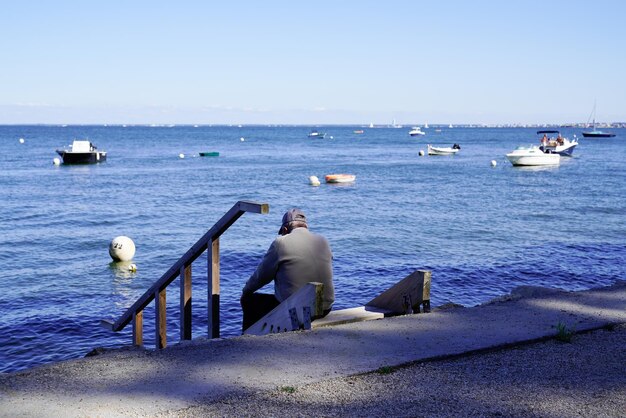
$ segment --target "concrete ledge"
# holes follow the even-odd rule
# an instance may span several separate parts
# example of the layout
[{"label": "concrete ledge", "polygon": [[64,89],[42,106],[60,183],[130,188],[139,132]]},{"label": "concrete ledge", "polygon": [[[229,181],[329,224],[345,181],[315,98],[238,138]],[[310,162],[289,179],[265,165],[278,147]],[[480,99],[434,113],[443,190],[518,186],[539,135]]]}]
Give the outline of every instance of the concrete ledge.
[{"label": "concrete ledge", "polygon": [[391,312],[389,311],[368,307],[362,306],[358,307],[331,311],[326,317],[316,320],[311,323],[313,329],[350,323],[373,320],[384,318],[386,313]]},{"label": "concrete ledge", "polygon": [[381,368],[516,345],[554,337],[559,323],[578,333],[626,322],[626,282],[618,282],[613,286],[577,292],[528,292],[539,295],[469,308],[434,311],[426,315],[418,314],[321,327],[305,332],[294,332],[257,336],[246,336],[173,346],[163,350],[118,350],[91,357],[42,366],[21,372],[0,375],[0,415],[21,416],[154,416],[220,400],[229,397],[276,389],[281,386],[296,386],[373,371]]}]

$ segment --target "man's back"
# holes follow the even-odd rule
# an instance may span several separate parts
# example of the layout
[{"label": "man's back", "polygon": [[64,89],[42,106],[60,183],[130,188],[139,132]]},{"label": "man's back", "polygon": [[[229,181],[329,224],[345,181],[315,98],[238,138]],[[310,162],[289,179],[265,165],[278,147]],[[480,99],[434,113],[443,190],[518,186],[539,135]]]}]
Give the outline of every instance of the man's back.
[{"label": "man's back", "polygon": [[334,289],[332,279],[332,254],[328,242],[323,236],[312,233],[306,228],[297,228],[286,235],[277,237],[274,243],[278,260],[278,269],[275,280],[275,296],[280,301],[284,300],[308,282],[319,282],[324,285],[323,310],[330,309],[334,300]]},{"label": "man's back", "polygon": [[[332,268],[332,254],[328,241],[323,236],[312,233],[308,230],[305,214],[299,208],[293,208],[286,212],[283,217],[278,237],[273,241],[257,268],[247,281],[242,290],[241,303],[243,311],[243,331],[249,327],[309,282],[318,282],[324,284],[323,297],[323,316],[329,313],[334,301],[334,292]],[[274,296],[255,292],[274,280]]]}]

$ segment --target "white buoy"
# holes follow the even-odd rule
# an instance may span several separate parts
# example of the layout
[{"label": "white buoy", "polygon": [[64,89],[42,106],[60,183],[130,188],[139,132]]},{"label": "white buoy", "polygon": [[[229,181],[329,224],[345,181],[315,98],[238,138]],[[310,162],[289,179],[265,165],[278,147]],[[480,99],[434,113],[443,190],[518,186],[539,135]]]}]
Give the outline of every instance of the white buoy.
[{"label": "white buoy", "polygon": [[317,176],[311,176],[309,177],[310,185],[315,186],[320,186],[320,181]]},{"label": "white buoy", "polygon": [[497,165],[497,164],[496,160],[491,160],[491,165],[492,167],[496,167]]},{"label": "white buoy", "polygon": [[25,142],[24,138],[19,138],[19,143],[22,144]]},{"label": "white buoy", "polygon": [[124,236],[118,236],[112,240],[109,246],[109,253],[113,260],[118,261],[131,261],[135,253],[135,245],[133,241],[128,237]]},{"label": "white buoy", "polygon": [[61,164],[61,160],[58,158],[54,158],[53,160],[53,164],[57,166]]},{"label": "white buoy", "polygon": [[180,152],[179,157],[180,159],[184,159],[185,158],[185,154],[181,153]]},{"label": "white buoy", "polygon": [[330,139],[334,139],[334,137],[332,136],[330,136]]},{"label": "white buoy", "polygon": [[242,136],[240,139],[241,142],[244,142],[245,140],[244,136],[243,138]]},{"label": "white buoy", "polygon": [[419,156],[424,156],[424,151],[422,150],[419,151]]},{"label": "white buoy", "polygon": [[133,263],[128,266],[128,271],[132,272],[136,272],[137,271],[137,267],[136,264]]}]

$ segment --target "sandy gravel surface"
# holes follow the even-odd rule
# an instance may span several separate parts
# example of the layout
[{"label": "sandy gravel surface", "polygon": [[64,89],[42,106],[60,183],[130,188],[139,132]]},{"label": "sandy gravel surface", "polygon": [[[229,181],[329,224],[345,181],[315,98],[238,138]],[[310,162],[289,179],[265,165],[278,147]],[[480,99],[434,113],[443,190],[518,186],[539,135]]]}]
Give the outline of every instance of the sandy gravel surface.
[{"label": "sandy gravel surface", "polygon": [[576,335],[569,344],[553,340],[480,354],[466,355],[453,359],[425,362],[367,374],[330,380],[307,385],[278,387],[272,391],[264,391],[226,398],[219,401],[180,410],[173,410],[160,416],[385,416],[391,417],[412,416],[440,417],[459,416],[626,417],[626,324],[617,327]]},{"label": "sandy gravel surface", "polygon": [[[262,337],[248,336],[208,341],[201,338],[156,351],[131,348],[109,351],[93,357],[46,365],[15,373],[0,374],[0,417],[133,417],[180,416],[540,416],[545,417],[596,416],[626,416],[626,282],[620,281],[612,286],[573,293],[527,286],[515,290],[511,294],[477,307],[436,309],[427,314],[401,316],[300,332],[274,334]],[[557,323],[581,331],[568,343],[554,341]]]}]

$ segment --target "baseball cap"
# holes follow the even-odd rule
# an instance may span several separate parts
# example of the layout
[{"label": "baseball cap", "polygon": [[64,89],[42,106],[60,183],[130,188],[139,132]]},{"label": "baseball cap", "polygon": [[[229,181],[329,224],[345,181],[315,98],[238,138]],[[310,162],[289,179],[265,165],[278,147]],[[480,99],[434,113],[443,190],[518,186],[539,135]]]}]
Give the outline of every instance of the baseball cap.
[{"label": "baseball cap", "polygon": [[281,229],[283,225],[284,226],[286,227],[290,222],[296,222],[294,221],[306,223],[306,217],[303,211],[297,208],[293,208],[289,210],[283,215]]}]

